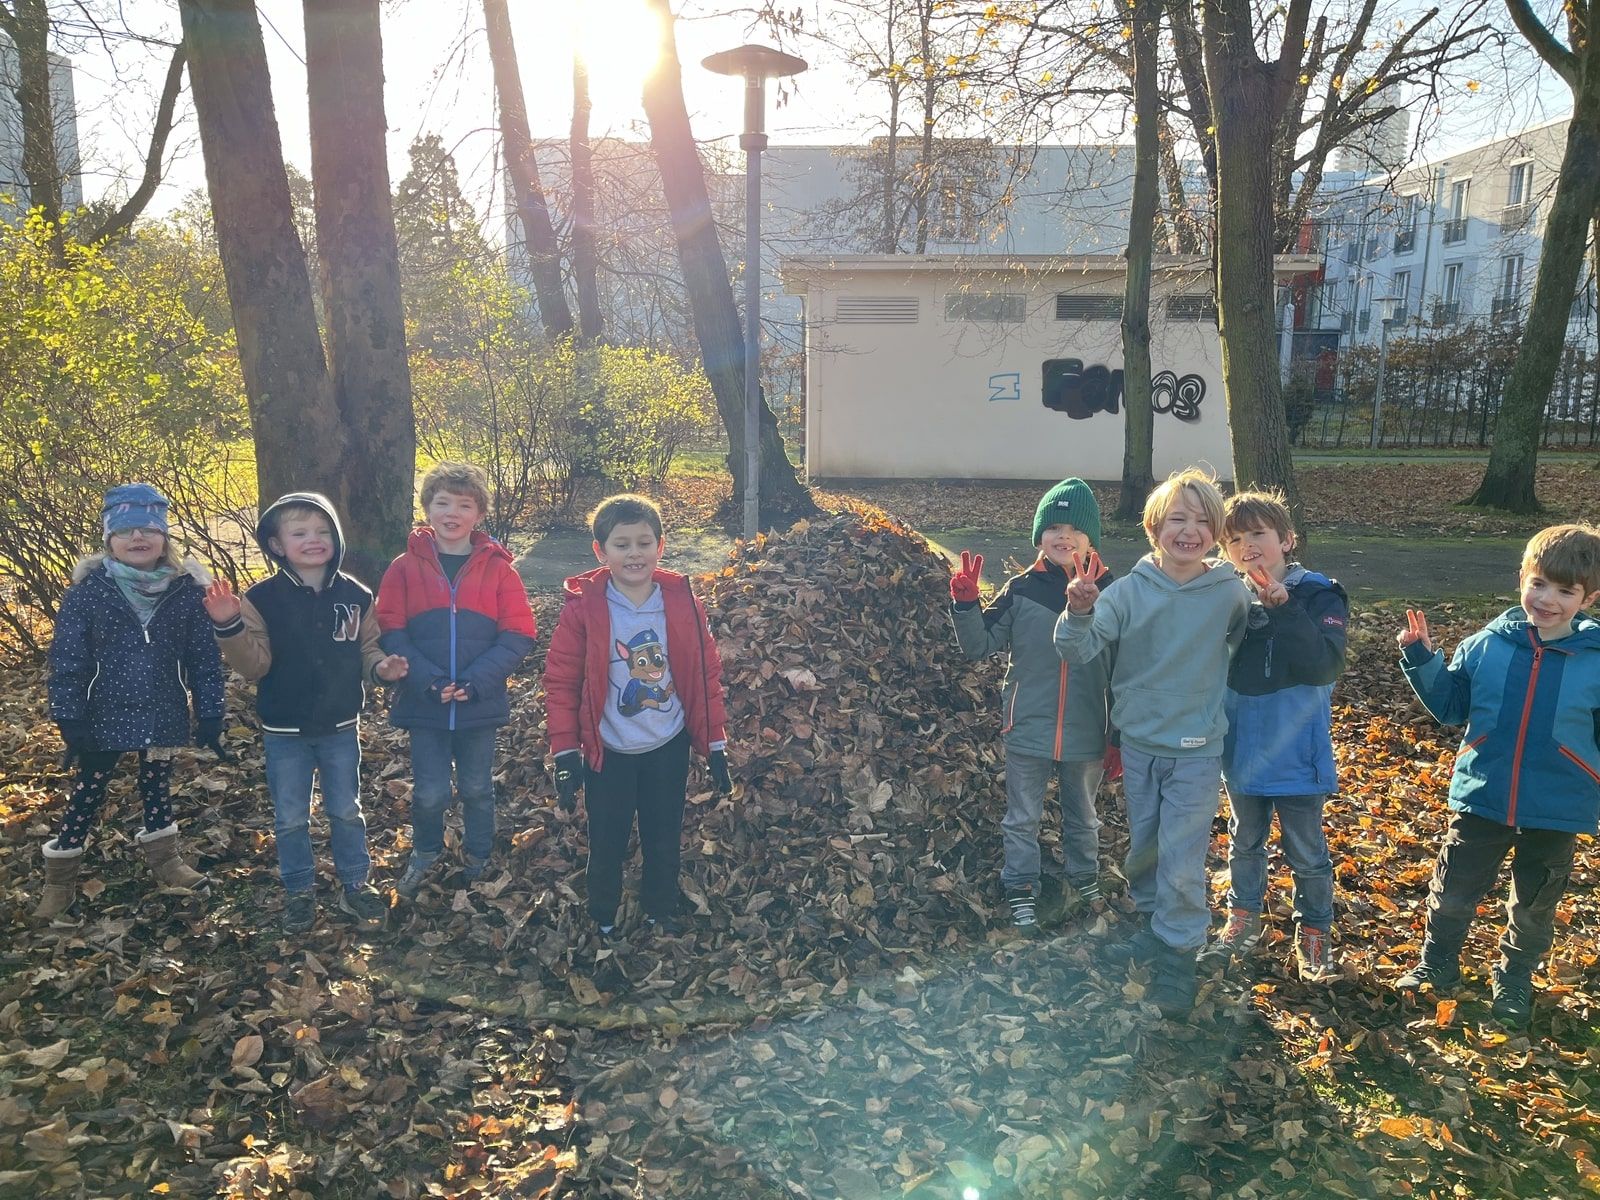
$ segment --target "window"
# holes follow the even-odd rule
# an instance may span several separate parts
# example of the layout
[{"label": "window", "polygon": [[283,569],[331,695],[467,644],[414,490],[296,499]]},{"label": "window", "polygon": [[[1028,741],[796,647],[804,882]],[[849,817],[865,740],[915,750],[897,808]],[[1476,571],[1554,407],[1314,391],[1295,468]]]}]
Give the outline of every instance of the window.
[{"label": "window", "polygon": [[966,177],[940,183],[929,198],[929,233],[932,240],[943,242],[972,242],[978,239],[978,213],[980,184],[976,178]]},{"label": "window", "polygon": [[1470,198],[1471,179],[1461,179],[1453,182],[1451,188],[1449,210],[1451,220],[1464,220],[1468,215],[1468,209]]},{"label": "window", "polygon": [[1506,206],[1518,206],[1528,204],[1532,197],[1532,183],[1533,163],[1529,161],[1513,164],[1510,169]]},{"label": "window", "polygon": [[1500,283],[1497,294],[1501,300],[1513,302],[1519,298],[1521,293],[1524,256],[1518,254],[1503,257],[1501,261]]},{"label": "window", "polygon": [[919,304],[917,296],[897,296],[885,297],[840,295],[836,299],[836,320],[840,323],[916,323],[919,315]]},{"label": "window", "polygon": [[1026,317],[1026,298],[1025,294],[976,292],[948,293],[945,298],[945,319],[951,321],[1021,323]]},{"label": "window", "polygon": [[1103,295],[1062,293],[1056,296],[1056,320],[1104,321],[1121,321],[1124,298],[1120,295]]},{"label": "window", "polygon": [[1402,232],[1414,231],[1417,223],[1419,197],[1417,193],[1411,193],[1399,197],[1399,203],[1397,211],[1397,227]]},{"label": "window", "polygon": [[1392,278],[1391,293],[1394,298],[1394,307],[1389,319],[1403,322],[1409,318],[1409,298],[1411,287],[1411,271],[1399,271]]},{"label": "window", "polygon": [[1442,299],[1444,303],[1458,305],[1461,301],[1463,264],[1459,262],[1451,262],[1444,265],[1442,288]]}]

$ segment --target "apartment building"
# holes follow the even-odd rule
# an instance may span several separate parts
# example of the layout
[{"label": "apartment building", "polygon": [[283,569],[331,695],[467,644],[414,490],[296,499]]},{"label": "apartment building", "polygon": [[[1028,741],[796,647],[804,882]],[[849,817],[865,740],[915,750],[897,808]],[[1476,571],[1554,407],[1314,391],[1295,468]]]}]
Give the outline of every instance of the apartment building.
[{"label": "apartment building", "polygon": [[[8,37],[0,32],[0,196],[10,196],[21,209],[27,207],[29,190],[22,167],[23,134],[20,109],[16,94],[19,72],[16,49]],[[63,206],[69,210],[82,206],[83,198],[74,83],[71,61],[64,56],[51,54],[51,90],[56,129],[57,160],[62,172]]]}]

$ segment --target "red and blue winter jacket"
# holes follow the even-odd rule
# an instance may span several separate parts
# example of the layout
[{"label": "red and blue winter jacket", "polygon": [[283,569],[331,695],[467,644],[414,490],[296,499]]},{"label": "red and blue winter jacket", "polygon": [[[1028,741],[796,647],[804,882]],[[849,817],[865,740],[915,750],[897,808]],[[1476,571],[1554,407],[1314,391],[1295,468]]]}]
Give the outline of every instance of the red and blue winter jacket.
[{"label": "red and blue winter jacket", "polygon": [[1552,642],[1543,641],[1520,607],[1512,607],[1458,647],[1447,667],[1442,654],[1414,643],[1404,649],[1401,666],[1418,697],[1439,722],[1466,726],[1451,777],[1450,808],[1510,826],[1594,834],[1600,817],[1600,622],[1580,614],[1573,633]]},{"label": "red and blue winter jacket", "polygon": [[[536,629],[525,586],[506,549],[486,532],[473,532],[470,555],[451,583],[440,563],[433,529],[421,526],[410,534],[407,551],[393,560],[381,581],[376,608],[383,650],[406,657],[410,667],[391,712],[391,723],[403,728],[465,729],[506,724],[510,718],[506,679],[533,647]],[[437,690],[449,682],[468,689],[470,700],[440,703]]]}]

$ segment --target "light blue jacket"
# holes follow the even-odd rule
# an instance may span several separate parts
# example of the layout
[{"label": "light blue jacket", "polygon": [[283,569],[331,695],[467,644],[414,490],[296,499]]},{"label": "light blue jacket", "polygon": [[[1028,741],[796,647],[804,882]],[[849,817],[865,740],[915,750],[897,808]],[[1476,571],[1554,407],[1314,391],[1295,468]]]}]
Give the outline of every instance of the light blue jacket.
[{"label": "light blue jacket", "polygon": [[1402,668],[1420,700],[1441,723],[1466,725],[1452,776],[1449,807],[1510,826],[1594,834],[1600,817],[1600,622],[1580,614],[1574,633],[1553,642],[1543,642],[1521,608],[1514,606],[1460,645],[1446,667],[1442,654],[1414,643],[1403,651]]}]

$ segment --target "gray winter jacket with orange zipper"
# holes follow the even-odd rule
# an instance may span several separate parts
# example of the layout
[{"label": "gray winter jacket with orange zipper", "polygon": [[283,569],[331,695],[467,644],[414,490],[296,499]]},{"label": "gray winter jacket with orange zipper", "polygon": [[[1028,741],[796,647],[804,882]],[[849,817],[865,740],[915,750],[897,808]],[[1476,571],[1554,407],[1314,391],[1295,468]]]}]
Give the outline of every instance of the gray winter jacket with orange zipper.
[{"label": "gray winter jacket with orange zipper", "polygon": [[[1042,558],[1027,571],[1008,579],[986,610],[974,602],[954,602],[952,612],[958,643],[964,655],[971,661],[1008,649],[1010,656],[1002,691],[1002,736],[1008,750],[1068,762],[1099,761],[1105,752],[1108,723],[1108,685],[1113,651],[1107,650],[1086,664],[1068,665],[1056,653],[1053,639],[1056,622],[1064,606],[1068,576],[1063,569]],[[1100,582],[1103,589],[1109,583],[1109,575]]]}]

